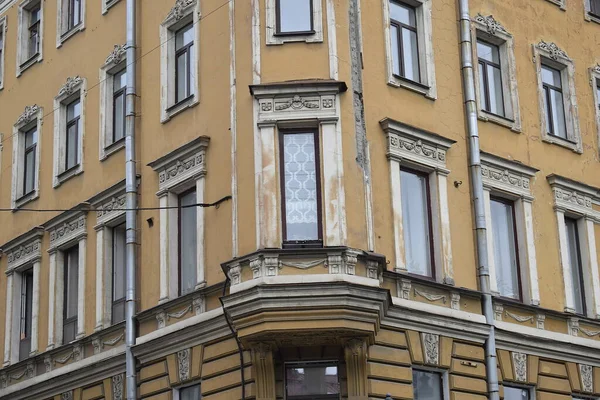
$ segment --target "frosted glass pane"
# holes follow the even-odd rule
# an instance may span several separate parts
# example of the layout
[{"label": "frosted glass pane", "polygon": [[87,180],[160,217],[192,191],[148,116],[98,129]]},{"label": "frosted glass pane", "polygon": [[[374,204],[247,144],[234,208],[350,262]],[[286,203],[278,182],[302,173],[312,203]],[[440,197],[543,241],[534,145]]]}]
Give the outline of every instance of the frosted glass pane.
[{"label": "frosted glass pane", "polygon": [[400,49],[398,39],[398,30],[399,30],[397,26],[391,25],[390,30],[392,50],[393,68],[393,74],[400,76],[401,72],[400,67]]},{"label": "frosted glass pane", "polygon": [[176,101],[180,101],[184,99],[188,96],[187,89],[187,53],[182,53],[177,59],[177,97]]},{"label": "frosted glass pane", "polygon": [[554,90],[550,89],[551,99],[551,110],[553,118],[553,134],[562,138],[566,139],[567,137],[565,118],[563,98],[562,93]]}]

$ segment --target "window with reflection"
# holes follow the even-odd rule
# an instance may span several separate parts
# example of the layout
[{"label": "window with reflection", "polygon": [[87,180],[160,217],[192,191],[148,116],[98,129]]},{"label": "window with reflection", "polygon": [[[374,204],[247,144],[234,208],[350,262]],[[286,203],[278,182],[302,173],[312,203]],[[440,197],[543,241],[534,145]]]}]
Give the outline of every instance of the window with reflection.
[{"label": "window with reflection", "polygon": [[197,270],[196,266],[197,260],[197,241],[196,237],[197,233],[197,207],[195,206],[197,202],[196,190],[195,188],[184,193],[179,196],[179,295],[184,295],[193,291],[197,281]]},{"label": "window with reflection", "polygon": [[413,393],[414,391],[413,400],[443,400],[443,385],[442,374],[438,372],[429,371],[414,369],[413,367]]},{"label": "window with reflection", "polygon": [[39,2],[28,11],[29,22],[28,27],[28,39],[27,58],[28,60],[33,57],[39,54],[40,50],[40,39],[41,31],[40,33],[41,17],[41,5]]},{"label": "window with reflection", "polygon": [[566,231],[567,237],[567,247],[571,270],[572,286],[575,312],[582,315],[586,314],[586,309],[584,288],[583,279],[582,264],[580,243],[579,236],[579,232],[577,224],[577,220],[570,218],[565,218]]},{"label": "window with reflection", "polygon": [[77,331],[78,307],[78,290],[79,268],[79,247],[76,245],[63,252],[64,262],[64,276],[63,319],[63,343],[68,343],[75,340]]},{"label": "window with reflection", "polygon": [[547,130],[548,134],[559,137],[564,139],[568,139],[567,134],[565,115],[565,109],[563,97],[563,89],[561,75],[561,71],[542,63],[541,70],[544,95],[544,106]]},{"label": "window with reflection", "polygon": [[486,111],[504,117],[505,115],[503,93],[501,63],[499,47],[478,39],[477,42],[477,48],[480,88],[480,99],[481,108]]},{"label": "window with reflection", "polygon": [[314,32],[313,19],[313,0],[276,0],[277,24],[276,30],[277,34],[285,35],[286,34],[304,34]]},{"label": "window with reflection", "polygon": [[125,126],[126,120],[125,116],[126,108],[125,106],[126,102],[126,86],[127,78],[125,69],[113,74],[113,126],[112,139],[111,143],[119,142],[125,135]]},{"label": "window with reflection", "polygon": [[24,196],[34,191],[35,187],[36,169],[36,151],[38,138],[37,131],[37,127],[35,127],[24,134],[24,141],[23,174],[23,196]]},{"label": "window with reflection", "polygon": [[497,288],[501,296],[516,299],[521,298],[516,228],[515,223],[515,212],[513,202],[498,198],[492,198],[490,202],[491,212],[491,220],[494,251],[493,255],[496,274]]},{"label": "window with reflection", "polygon": [[280,131],[280,139],[282,210],[284,244],[289,246],[322,245],[321,218],[320,179],[318,139],[317,131],[298,130],[294,131]]},{"label": "window with reflection", "polygon": [[390,1],[390,31],[392,47],[393,67],[393,71],[394,75],[417,82],[421,82],[419,60],[418,37],[416,13],[415,8],[403,3],[395,1]]},{"label": "window with reflection", "polygon": [[79,98],[67,105],[66,143],[65,144],[65,166],[64,170],[67,171],[79,165],[79,143],[81,127],[81,103]]},{"label": "window with reflection", "polygon": [[402,220],[406,267],[409,273],[435,278],[433,258],[429,179],[428,174],[417,171],[401,168],[400,178],[401,186]]},{"label": "window with reflection", "polygon": [[340,393],[340,386],[338,374],[338,367],[335,363],[316,362],[310,363],[286,364],[285,373],[285,382],[286,400],[293,400],[308,399],[315,400],[339,399]]},{"label": "window with reflection", "polygon": [[597,17],[600,17],[600,0],[590,0],[590,9],[589,13],[592,14]]},{"label": "window with reflection", "polygon": [[126,231],[124,223],[113,228],[112,241],[112,304],[111,319],[112,324],[119,323],[125,319],[125,288],[126,284],[125,267],[125,261]]},{"label": "window with reflection", "polygon": [[530,389],[526,388],[519,387],[515,387],[504,385],[504,400],[530,400]]},{"label": "window with reflection", "polygon": [[21,303],[20,326],[19,357],[19,361],[23,360],[29,357],[29,354],[31,350],[32,318],[33,290],[33,269],[31,268],[21,273]]},{"label": "window with reflection", "polygon": [[67,8],[68,16],[68,24],[67,31],[69,31],[80,24],[82,21],[82,0],[68,0],[68,10]]},{"label": "window with reflection", "polygon": [[193,95],[194,81],[195,78],[192,73],[192,67],[191,63],[193,59],[194,45],[194,32],[193,25],[191,23],[182,28],[175,33],[175,80],[176,84],[175,89],[175,100],[176,104],[185,100]]}]

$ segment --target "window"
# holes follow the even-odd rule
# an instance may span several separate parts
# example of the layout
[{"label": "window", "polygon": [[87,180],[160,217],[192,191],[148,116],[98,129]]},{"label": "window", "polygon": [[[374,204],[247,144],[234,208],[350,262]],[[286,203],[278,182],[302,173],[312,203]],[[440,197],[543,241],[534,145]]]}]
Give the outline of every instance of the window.
[{"label": "window", "polygon": [[197,254],[197,207],[196,190],[195,188],[179,196],[179,270],[179,295],[184,295],[194,290],[197,282],[196,272]]},{"label": "window", "polygon": [[78,293],[79,271],[79,246],[74,246],[64,252],[64,276],[63,281],[64,285],[63,328],[63,343],[69,343],[75,340],[77,334],[78,320]]},{"label": "window", "polygon": [[596,124],[596,135],[600,144],[600,63],[590,69],[590,76],[592,84],[592,92],[594,99],[595,110]]},{"label": "window", "polygon": [[579,242],[579,234],[576,220],[569,218],[565,218],[565,225],[566,229],[568,246],[567,248],[571,269],[572,287],[574,302],[574,308],[576,313],[584,315],[586,314],[586,308],[584,290],[582,267],[580,243]]},{"label": "window", "polygon": [[192,24],[190,24],[176,32],[175,37],[176,46],[175,59],[176,68],[175,72],[176,88],[176,92],[175,99],[177,104],[187,99],[193,95],[194,81],[195,78],[192,74],[191,62],[195,59],[194,54],[194,31],[192,28]]},{"label": "window", "polygon": [[418,41],[417,32],[416,12],[414,8],[401,3],[390,1],[390,10],[391,26],[390,30],[391,34],[394,74],[396,75],[416,82],[420,82]]},{"label": "window", "polygon": [[590,9],[589,13],[596,17],[600,18],[600,0],[590,0]]},{"label": "window", "polygon": [[515,387],[504,385],[504,400],[530,400],[530,389],[519,387]]},{"label": "window", "polygon": [[499,198],[492,198],[490,202],[491,206],[492,225],[494,242],[494,263],[496,271],[497,288],[500,296],[516,299],[521,299],[520,280],[516,230],[515,221],[515,212],[513,203]]},{"label": "window", "polygon": [[441,373],[437,372],[427,371],[415,369],[413,368],[412,375],[413,373],[413,392],[414,390],[413,399],[416,400],[443,400],[444,396],[443,383],[443,379]]},{"label": "window", "polygon": [[102,13],[103,15],[107,13],[109,9],[119,2],[121,0],[102,0]]},{"label": "window", "polygon": [[126,45],[115,45],[113,49],[106,58],[105,63],[101,66],[99,75],[100,79],[100,114],[101,118],[100,122],[99,141],[99,160],[104,160],[124,147],[124,140],[126,132],[126,89],[127,83],[126,60]]},{"label": "window", "polygon": [[125,224],[120,224],[112,229],[112,301],[111,320],[112,324],[119,323],[125,319],[125,301],[126,281],[125,266],[126,260],[125,256],[126,238],[126,233]]},{"label": "window", "polygon": [[482,108],[486,111],[500,116],[504,116],[504,102],[502,88],[502,77],[500,61],[500,54],[498,46],[492,45],[478,39],[477,44],[477,52],[479,57],[478,64],[480,84],[480,92]]},{"label": "window", "polygon": [[277,35],[314,33],[313,22],[313,0],[276,0],[277,12]]},{"label": "window", "polygon": [[201,393],[199,384],[194,385],[181,388],[176,391],[176,395],[174,400],[197,400],[201,399]]},{"label": "window", "polygon": [[339,399],[340,393],[340,385],[338,375],[338,365],[331,363],[316,363],[290,364],[286,364],[285,371],[285,388],[287,400],[313,399],[314,400]]},{"label": "window", "polygon": [[67,30],[70,31],[81,23],[82,19],[82,7],[81,0],[67,0],[68,6],[68,23]]},{"label": "window", "polygon": [[41,17],[41,5],[39,4],[29,11],[29,12],[28,43],[28,51],[27,53],[28,59],[34,57],[39,53],[40,49],[40,37],[41,33],[40,29]]},{"label": "window", "polygon": [[388,84],[395,87],[402,87],[422,94],[428,98],[433,99],[437,97],[435,78],[435,69],[433,53],[431,7],[431,0],[383,0],[383,5],[385,28],[386,56],[388,75]]},{"label": "window", "polygon": [[6,16],[0,18],[0,91],[4,85],[4,65],[5,43],[6,21]]},{"label": "window", "polygon": [[42,118],[43,112],[41,108],[36,105],[31,106],[27,106],[19,118],[13,128],[13,144],[16,151],[13,151],[12,174],[12,190],[11,203],[13,210],[39,197],[38,179],[39,177],[39,161],[40,153],[38,144],[42,125]]},{"label": "window", "polygon": [[173,8],[160,26],[160,38],[162,43],[166,43],[161,49],[161,122],[165,123],[178,113],[199,103],[199,55],[198,44],[199,38],[200,12],[198,0],[185,1],[183,7],[178,2]]},{"label": "window", "polygon": [[126,85],[127,79],[125,70],[122,70],[113,75],[113,111],[112,115],[113,119],[112,126],[112,136],[111,145],[119,142],[125,137],[126,113]]},{"label": "window", "polygon": [[65,41],[81,30],[85,29],[85,0],[57,0],[58,13],[57,14],[57,41],[56,43],[58,49]]},{"label": "window", "polygon": [[33,269],[31,268],[21,273],[21,305],[20,324],[19,361],[28,358],[31,350],[32,328],[33,291]]},{"label": "window", "polygon": [[37,168],[36,167],[36,162],[37,132],[37,127],[35,127],[25,133],[24,147],[23,184],[23,195],[25,196],[31,193],[35,188],[35,181]]},{"label": "window", "polygon": [[284,245],[293,247],[318,246],[322,245],[321,217],[320,177],[319,162],[318,135],[316,131],[288,131],[282,130],[280,134],[281,171],[283,234]]},{"label": "window", "polygon": [[560,137],[560,138],[567,139],[564,104],[561,77],[560,71],[542,64],[542,77],[544,92],[544,105],[546,121],[546,125],[548,134]]},{"label": "window", "polygon": [[78,145],[79,140],[81,108],[80,98],[67,105],[67,118],[66,125],[67,129],[66,140],[66,144],[65,173],[79,164],[78,154],[79,144]]},{"label": "window", "polygon": [[434,260],[432,244],[432,232],[430,203],[429,178],[427,174],[401,168],[400,174],[402,198],[402,215],[406,263],[406,267],[409,273],[435,278],[434,269]]},{"label": "window", "polygon": [[19,5],[18,12],[18,16],[19,20],[17,38],[17,77],[21,75],[25,70],[34,64],[42,61],[43,29],[43,15],[42,2],[39,0],[26,0]]}]

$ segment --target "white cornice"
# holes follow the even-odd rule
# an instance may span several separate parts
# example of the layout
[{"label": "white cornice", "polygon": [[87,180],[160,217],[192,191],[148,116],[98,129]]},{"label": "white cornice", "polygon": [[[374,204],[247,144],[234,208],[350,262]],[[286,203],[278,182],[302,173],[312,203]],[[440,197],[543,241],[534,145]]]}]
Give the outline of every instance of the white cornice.
[{"label": "white cornice", "polygon": [[565,211],[571,212],[600,220],[600,212],[593,209],[593,203],[600,202],[600,189],[557,175],[552,174],[547,176],[547,180],[552,188],[554,195],[554,202],[555,208]]},{"label": "white cornice", "polygon": [[531,178],[533,178],[538,170],[516,161],[505,159],[482,151],[481,156],[483,181],[486,186],[490,188],[506,191],[521,196],[531,197]]},{"label": "white cornice", "polygon": [[7,267],[7,273],[36,260],[41,258],[41,243],[44,232],[42,227],[36,227],[30,231],[14,239],[2,246],[2,252],[6,254],[8,262]]},{"label": "white cornice", "polygon": [[46,225],[44,226],[50,235],[50,242],[48,251],[50,252],[54,251],[63,246],[86,235],[87,230],[86,225],[86,213],[79,211],[69,211],[60,216]]}]

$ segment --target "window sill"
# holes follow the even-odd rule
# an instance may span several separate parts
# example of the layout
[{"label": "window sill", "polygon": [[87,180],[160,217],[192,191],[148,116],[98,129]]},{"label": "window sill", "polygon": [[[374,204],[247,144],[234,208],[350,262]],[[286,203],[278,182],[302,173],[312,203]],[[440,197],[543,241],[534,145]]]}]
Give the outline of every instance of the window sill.
[{"label": "window sill", "polygon": [[592,22],[600,24],[600,15],[597,15],[590,12],[586,12],[585,15],[585,20],[589,22]]},{"label": "window sill", "polygon": [[479,121],[488,122],[510,129],[513,132],[518,133],[522,132],[519,124],[515,120],[497,115],[483,110],[479,109],[478,116]]},{"label": "window sill", "polygon": [[36,53],[24,62],[19,65],[17,73],[17,77],[18,77],[26,70],[33,65],[43,60],[41,53]]},{"label": "window sill", "polygon": [[39,190],[36,188],[31,192],[22,196],[14,201],[13,210],[13,212],[17,212],[22,207],[26,204],[31,202],[39,198]]},{"label": "window sill", "polygon": [[323,36],[322,31],[316,30],[301,32],[279,33],[274,32],[274,28],[271,33],[267,32],[267,38],[266,45],[282,45],[286,43],[298,42],[313,43],[323,43]]},{"label": "window sill", "polygon": [[191,108],[199,104],[198,96],[195,94],[164,110],[164,116],[161,120],[161,123],[165,123],[178,114],[184,111],[189,108]]},{"label": "window sill", "polygon": [[80,24],[72,28],[68,31],[60,35],[57,39],[57,48],[59,48],[69,39],[79,32],[84,30],[85,28],[84,22],[81,22]]},{"label": "window sill", "polygon": [[100,158],[100,161],[104,161],[112,155],[118,152],[125,147],[125,136],[117,141],[105,147]]},{"label": "window sill", "polygon": [[431,100],[436,100],[436,97],[431,95],[431,87],[426,85],[403,78],[398,76],[392,75],[388,81],[388,85],[398,88],[403,88],[414,92],[422,95],[427,98]]},{"label": "window sill", "polygon": [[584,153],[579,143],[568,140],[555,136],[545,133],[547,134],[543,134],[542,141],[548,143],[553,144],[569,149],[574,152],[580,154]]},{"label": "window sill", "polygon": [[309,30],[311,31],[306,31],[286,32],[278,32],[273,34],[274,37],[283,37],[304,36],[308,36],[316,34],[316,30]]},{"label": "window sill", "polygon": [[287,249],[293,249],[316,248],[323,248],[323,241],[321,240],[316,240],[312,241],[287,241],[282,244],[282,248]]},{"label": "window sill", "polygon": [[62,172],[55,177],[54,188],[58,187],[65,182],[75,176],[79,175],[83,172],[83,168],[82,164],[79,164],[67,170]]}]

